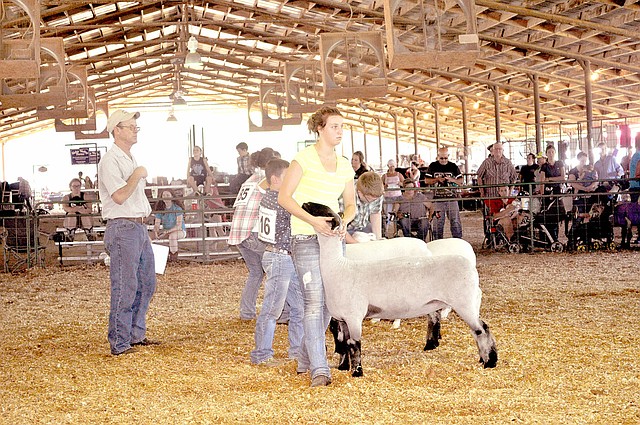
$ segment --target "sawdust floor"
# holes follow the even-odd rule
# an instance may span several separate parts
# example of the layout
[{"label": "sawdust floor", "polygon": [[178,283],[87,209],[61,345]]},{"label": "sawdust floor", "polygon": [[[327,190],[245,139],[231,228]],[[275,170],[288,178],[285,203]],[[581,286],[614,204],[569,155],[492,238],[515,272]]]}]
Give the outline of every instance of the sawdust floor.
[{"label": "sawdust floor", "polygon": [[[466,325],[453,313],[443,324],[441,346],[433,352],[422,352],[426,329],[425,319],[404,320],[399,330],[392,330],[390,322],[365,323],[363,342],[364,378],[352,378],[348,372],[333,370],[333,382],[328,388],[309,388],[309,375],[296,375],[294,361],[275,368],[252,366],[249,361],[255,323],[239,321],[237,307],[246,272],[243,262],[231,261],[208,265],[185,263],[171,266],[160,279],[148,318],[149,338],[162,340],[163,345],[143,348],[137,353],[119,357],[110,356],[106,336],[109,296],[108,270],[104,265],[35,269],[21,275],[0,274],[0,319],[3,337],[0,341],[0,423],[13,424],[143,423],[148,424],[250,424],[254,423],[303,424],[417,424],[430,423],[463,424],[500,423],[636,424],[640,422],[639,392],[640,384],[640,290],[637,252],[569,254],[509,254],[480,252],[477,262],[483,291],[482,317],[491,327],[498,343],[499,359],[496,369],[484,370],[478,363],[477,349]],[[287,357],[286,325],[278,325],[274,347],[278,358]],[[330,364],[335,367],[338,357],[330,356]]]}]

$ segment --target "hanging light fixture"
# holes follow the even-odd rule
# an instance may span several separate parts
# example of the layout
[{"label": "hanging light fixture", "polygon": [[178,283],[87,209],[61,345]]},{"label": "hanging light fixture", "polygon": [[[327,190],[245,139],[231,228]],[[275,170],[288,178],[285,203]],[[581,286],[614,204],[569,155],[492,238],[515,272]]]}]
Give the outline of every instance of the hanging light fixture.
[{"label": "hanging light fixture", "polygon": [[168,122],[176,122],[178,121],[175,115],[173,107],[172,107],[166,120]]},{"label": "hanging light fixture", "polygon": [[186,55],[184,65],[187,67],[192,67],[202,65],[200,53],[197,53],[198,43],[197,39],[192,35],[189,39],[187,43],[187,48],[190,52]]}]

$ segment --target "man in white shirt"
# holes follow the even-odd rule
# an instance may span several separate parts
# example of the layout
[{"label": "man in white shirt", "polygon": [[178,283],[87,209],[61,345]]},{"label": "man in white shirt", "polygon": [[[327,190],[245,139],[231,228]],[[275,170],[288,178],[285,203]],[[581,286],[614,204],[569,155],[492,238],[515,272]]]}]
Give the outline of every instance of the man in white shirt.
[{"label": "man in white shirt", "polygon": [[112,355],[126,354],[137,351],[135,346],[153,345],[158,343],[146,338],[146,314],[156,286],[155,264],[153,252],[145,221],[152,211],[144,191],[147,174],[145,167],[139,166],[129,150],[137,142],[138,128],[136,121],[140,113],[117,110],[108,117],[107,129],[114,139],[114,144],[102,158],[98,167],[99,192],[102,205],[102,217],[107,220],[104,239],[105,247],[110,256],[111,297],[108,334]]}]

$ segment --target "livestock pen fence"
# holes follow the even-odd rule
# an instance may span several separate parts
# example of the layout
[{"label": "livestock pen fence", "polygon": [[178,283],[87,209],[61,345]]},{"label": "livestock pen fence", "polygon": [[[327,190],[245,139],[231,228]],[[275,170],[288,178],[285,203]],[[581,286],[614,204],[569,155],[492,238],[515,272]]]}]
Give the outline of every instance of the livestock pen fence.
[{"label": "livestock pen fence", "polygon": [[[510,189],[508,198],[517,200],[521,212],[529,217],[525,221],[527,229],[519,229],[521,236],[532,241],[540,226],[548,219],[548,227],[559,226],[562,236],[548,244],[549,250],[561,251],[572,242],[571,232],[576,223],[585,220],[591,211],[584,210],[585,205],[594,205],[601,206],[607,215],[606,220],[611,226],[612,235],[615,227],[621,227],[621,223],[614,221],[614,215],[616,208],[625,204],[629,206],[632,192],[628,188],[630,179],[577,180],[570,183],[599,183],[598,189],[589,193],[574,193],[568,182],[558,184],[563,188],[559,193],[546,193],[541,183],[524,183],[489,185],[476,185],[460,186],[456,188],[457,197],[449,198],[434,198],[435,187],[402,188],[403,191],[415,191],[425,193],[429,203],[457,201],[462,214],[475,213],[472,228],[467,227],[470,221],[466,220],[467,225],[463,230],[463,236],[477,248],[485,248],[492,245],[487,224],[492,222],[488,212],[487,201],[502,199],[497,196],[489,197],[480,195],[480,188],[506,187]],[[383,207],[383,225],[382,234],[393,238],[400,232],[398,227],[390,235],[386,228],[390,222],[399,218],[387,213],[393,209],[393,204],[415,202],[404,199],[389,202],[386,198]],[[592,247],[613,250],[619,247],[612,239],[598,243],[594,242]],[[424,218],[429,221],[430,235],[434,221],[434,207],[432,206],[429,217],[411,217],[415,218]],[[471,239],[478,238],[474,233],[481,231],[482,244],[474,243]],[[445,222],[445,237],[450,236],[446,234],[449,224]],[[516,246],[512,246],[516,253],[521,249]],[[552,242],[560,242],[555,245],[551,248]],[[638,224],[630,222],[626,225]],[[634,207],[639,207],[635,202]]]},{"label": "livestock pen fence", "polygon": [[[92,263],[102,261],[106,255],[103,238],[106,225],[99,212],[99,200],[90,200],[93,205],[92,212],[85,214],[78,214],[79,217],[90,217],[92,223],[91,238],[84,229],[75,229],[75,236],[71,239],[64,225],[65,214],[49,213],[45,205],[55,211],[67,202],[62,201],[48,202],[35,205],[34,210],[20,211],[13,209],[14,205],[4,204],[0,205],[5,213],[0,220],[0,233],[2,237],[4,268],[5,272],[17,271],[37,265]],[[232,203],[236,195],[217,195],[213,196],[200,196],[174,197],[186,206],[179,211],[184,213],[186,236],[177,240],[180,248],[179,259],[206,263],[218,260],[240,258],[237,249],[228,245],[227,241],[233,215]],[[154,225],[154,213],[159,212],[154,209],[145,222],[148,230],[152,232]],[[212,202],[222,200],[224,207],[211,208]],[[153,239],[153,243],[168,245],[168,239]],[[161,198],[150,198],[152,208]],[[49,251],[48,262],[44,254]]]},{"label": "livestock pen fence", "polygon": [[[94,240],[81,236],[83,230],[77,230],[77,237],[72,240],[65,239],[64,214],[44,213],[43,205],[35,205],[33,209],[24,209],[17,204],[1,203],[0,232],[3,248],[3,268],[5,272],[19,270],[37,265],[92,263],[102,261],[106,255],[103,240],[105,224],[99,213],[99,200],[94,200],[94,210],[88,215],[93,223]],[[227,244],[233,213],[234,194],[227,195],[174,197],[184,205],[186,236],[178,240],[180,248],[179,259],[207,263],[221,260],[241,258],[237,249]],[[469,240],[472,233],[481,233],[482,238],[486,237],[484,226],[486,218],[484,214],[485,201],[500,198],[480,196],[479,188],[505,185],[493,185],[479,186],[459,186],[457,198],[433,199],[434,187],[405,188],[401,190],[414,190],[424,192],[432,203],[455,199],[465,215],[465,226],[463,238],[468,240],[479,250],[485,245]],[[556,198],[562,202],[566,213],[565,222],[565,238],[567,233],[566,224],[574,212],[573,201],[593,194],[566,193],[551,195],[537,194],[530,188],[512,196],[521,199],[522,209],[535,212],[545,199]],[[600,195],[610,197],[614,203],[627,202],[630,193],[627,189],[614,192],[605,192]],[[389,203],[383,205],[383,227],[391,219],[386,213]],[[153,229],[155,209],[146,222],[149,231]],[[152,242],[167,245],[168,239],[159,239]],[[628,187],[628,180],[619,180],[620,187]],[[150,197],[153,206],[162,198]],[[224,207],[214,206],[216,200],[222,200]],[[531,220],[530,227],[531,236],[534,231],[534,224]],[[513,187],[523,188],[523,184],[519,183]],[[602,180],[603,185],[611,181]],[[50,254],[45,259],[45,252]],[[157,190],[152,193],[157,196]],[[64,204],[59,201],[54,204]]]}]

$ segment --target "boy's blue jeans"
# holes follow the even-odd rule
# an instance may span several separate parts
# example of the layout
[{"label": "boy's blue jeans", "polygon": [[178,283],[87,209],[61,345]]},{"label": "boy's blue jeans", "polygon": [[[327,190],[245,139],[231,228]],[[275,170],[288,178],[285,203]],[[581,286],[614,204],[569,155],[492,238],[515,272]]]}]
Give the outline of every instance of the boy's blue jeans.
[{"label": "boy's blue jeans", "polygon": [[287,301],[290,307],[288,329],[289,347],[288,354],[289,358],[298,358],[303,335],[303,299],[298,278],[291,256],[283,253],[277,253],[265,251],[262,260],[262,264],[267,276],[265,283],[263,301],[261,309],[256,322],[255,337],[255,348],[250,355],[252,363],[259,363],[274,356],[273,343],[277,320],[280,316]]}]

